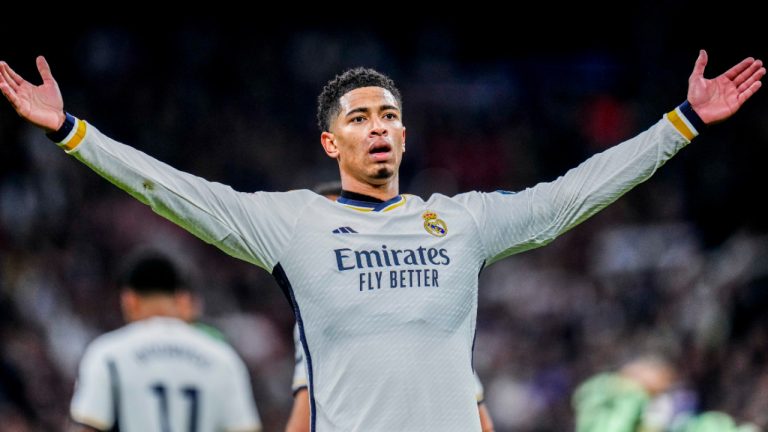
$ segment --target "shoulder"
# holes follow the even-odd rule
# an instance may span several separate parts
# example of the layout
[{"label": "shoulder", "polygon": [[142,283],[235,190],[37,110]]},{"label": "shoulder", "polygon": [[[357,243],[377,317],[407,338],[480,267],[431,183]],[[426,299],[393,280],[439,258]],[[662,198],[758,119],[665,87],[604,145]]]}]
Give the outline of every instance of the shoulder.
[{"label": "shoulder", "polygon": [[429,207],[451,205],[455,205],[455,197],[451,197],[440,193],[433,193],[426,201],[419,199],[425,206]]},{"label": "shoulder", "polygon": [[246,194],[249,198],[262,204],[272,209],[281,210],[279,209],[287,210],[294,212],[313,204],[316,204],[325,201],[329,201],[323,197],[309,190],[302,189],[300,190],[294,190],[283,192],[269,192],[259,191]]},{"label": "shoulder", "polygon": [[321,196],[307,189],[298,189],[296,190],[278,192],[270,192],[262,191],[252,192],[251,195],[255,197],[261,197],[266,199],[270,199],[278,201],[282,200],[284,201],[313,200],[317,198],[322,198]]},{"label": "shoulder", "polygon": [[103,334],[94,339],[89,346],[100,350],[115,348],[123,344],[126,340],[131,338],[134,333],[135,335],[137,328],[133,324],[129,324]]},{"label": "shoulder", "polygon": [[[193,345],[198,349],[205,352],[209,355],[224,363],[239,362],[240,358],[234,348],[221,337],[213,336],[209,330],[202,329],[196,325],[181,323],[178,330],[183,338],[186,342]],[[217,333],[222,334],[216,329]]]},{"label": "shoulder", "polygon": [[83,354],[83,358],[89,358],[93,359],[98,358],[103,358],[121,351],[127,341],[130,337],[131,332],[129,326],[125,326],[120,328],[103,334],[97,337],[88,344]]},{"label": "shoulder", "polygon": [[449,199],[464,206],[472,206],[497,201],[502,202],[518,195],[518,192],[516,192],[505,190],[497,190],[488,192],[480,191],[471,191],[458,194]]},{"label": "shoulder", "polygon": [[422,196],[411,194],[404,193],[400,195],[408,202],[414,204],[422,204],[426,201],[421,197]]},{"label": "shoulder", "polygon": [[144,346],[156,343],[162,346],[167,345],[181,349],[190,354],[203,359],[216,370],[230,370],[242,361],[234,348],[224,340],[213,336],[208,332],[195,325],[177,320],[157,320],[157,322],[149,323],[154,329],[147,328],[142,338]]},{"label": "shoulder", "polygon": [[470,191],[461,193],[453,196],[450,199],[459,201],[469,199],[487,197],[503,197],[518,194],[514,191],[503,190],[487,191]]}]

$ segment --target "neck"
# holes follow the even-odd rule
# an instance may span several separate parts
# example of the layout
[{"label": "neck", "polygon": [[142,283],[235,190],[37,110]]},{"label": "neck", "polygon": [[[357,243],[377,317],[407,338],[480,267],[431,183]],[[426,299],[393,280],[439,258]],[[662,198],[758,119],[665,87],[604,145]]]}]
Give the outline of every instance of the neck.
[{"label": "neck", "polygon": [[363,181],[361,181],[348,175],[345,175],[342,171],[341,176],[341,182],[343,190],[369,196],[383,201],[387,201],[399,195],[399,178],[397,174],[387,180],[382,184],[373,184]]},{"label": "neck", "polygon": [[132,322],[146,319],[154,317],[158,317],[181,318],[176,304],[173,297],[158,296],[158,297],[150,296],[152,297],[142,299],[127,315],[128,320]]}]

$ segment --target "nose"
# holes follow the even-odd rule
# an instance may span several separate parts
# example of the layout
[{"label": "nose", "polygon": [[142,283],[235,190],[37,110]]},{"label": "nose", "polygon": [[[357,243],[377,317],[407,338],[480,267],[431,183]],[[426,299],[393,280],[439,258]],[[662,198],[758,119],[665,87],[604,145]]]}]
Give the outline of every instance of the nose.
[{"label": "nose", "polygon": [[382,127],[379,127],[371,129],[370,134],[370,135],[375,136],[387,136],[387,129],[386,129]]},{"label": "nose", "polygon": [[389,133],[388,132],[385,126],[384,128],[383,122],[379,118],[374,118],[372,125],[372,127],[369,133],[372,136],[385,136]]}]

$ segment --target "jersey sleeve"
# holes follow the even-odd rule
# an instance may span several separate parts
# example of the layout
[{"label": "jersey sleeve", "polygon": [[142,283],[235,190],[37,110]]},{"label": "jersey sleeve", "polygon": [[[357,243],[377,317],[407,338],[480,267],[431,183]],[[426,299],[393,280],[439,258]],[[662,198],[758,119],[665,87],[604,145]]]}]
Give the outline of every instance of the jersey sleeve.
[{"label": "jersey sleeve", "polygon": [[222,397],[223,403],[223,431],[240,432],[260,431],[262,427],[260,419],[253,397],[250,378],[246,366],[238,356],[233,351],[232,363],[229,369],[225,387],[227,390],[226,397]]},{"label": "jersey sleeve", "polygon": [[70,406],[70,414],[73,420],[81,424],[100,430],[109,430],[115,422],[114,404],[108,360],[105,355],[91,345],[86,351],[81,361],[74,394]]},{"label": "jersey sleeve", "polygon": [[675,428],[675,432],[731,432],[754,431],[759,430],[753,425],[748,424],[740,426],[737,426],[732,417],[722,412],[713,411],[709,411],[693,417],[687,420],[682,426]]},{"label": "jersey sleeve", "polygon": [[307,376],[307,372],[304,357],[304,351],[301,343],[297,324],[294,327],[294,339],[295,361],[295,365],[292,382],[292,392],[294,395],[300,390],[308,387]]},{"label": "jersey sleeve", "polygon": [[74,119],[77,125],[69,136],[59,143],[66,151],[105,178],[151,208],[157,213],[177,224],[203,240],[218,247],[227,253],[271,271],[288,243],[301,210],[314,198],[321,198],[310,191],[241,193],[223,184],[207,181],[199,177],[180,171],[129,146],[120,143],[101,133],[98,129],[82,120]]},{"label": "jersey sleeve", "polygon": [[638,384],[614,374],[604,373],[591,378],[579,386],[574,393],[573,402],[576,424],[576,432],[635,432],[640,421],[649,397]]},{"label": "jersey sleeve", "polygon": [[[510,255],[545,245],[610,204],[635,186],[646,180],[660,167],[691,140],[697,132],[691,127],[684,132],[669,118],[680,109],[667,115],[652,127],[635,137],[593,156],[578,166],[552,182],[539,184],[518,193],[504,192],[481,193],[473,192],[458,195],[454,198],[464,205],[475,221],[485,252],[487,265]],[[679,120],[683,114],[674,115]]]}]

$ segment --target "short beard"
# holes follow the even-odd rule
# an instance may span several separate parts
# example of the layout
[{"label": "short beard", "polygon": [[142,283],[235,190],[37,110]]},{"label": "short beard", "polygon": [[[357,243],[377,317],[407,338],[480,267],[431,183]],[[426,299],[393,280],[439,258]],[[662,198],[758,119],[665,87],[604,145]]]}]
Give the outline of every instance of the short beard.
[{"label": "short beard", "polygon": [[386,167],[381,167],[376,171],[372,177],[375,179],[380,179],[382,180],[391,178],[394,173],[393,170],[390,169]]}]

